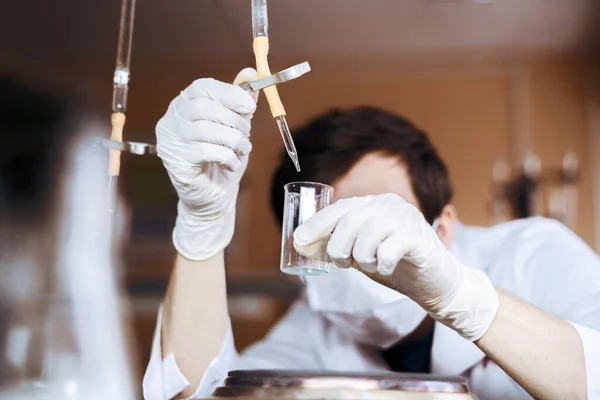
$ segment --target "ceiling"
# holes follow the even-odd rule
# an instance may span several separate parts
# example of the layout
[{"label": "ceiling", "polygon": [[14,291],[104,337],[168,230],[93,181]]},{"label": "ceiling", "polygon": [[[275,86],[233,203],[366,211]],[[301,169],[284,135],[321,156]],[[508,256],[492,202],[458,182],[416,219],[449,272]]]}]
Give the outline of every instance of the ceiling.
[{"label": "ceiling", "polygon": [[[270,32],[272,53],[285,54],[364,57],[370,54],[431,55],[465,53],[470,54],[504,52],[560,52],[585,49],[597,43],[598,33],[593,27],[600,25],[600,2],[593,0],[290,0],[270,0],[269,5]],[[11,1],[0,22],[0,45],[4,59],[38,63],[113,58],[115,53],[120,5],[120,0],[42,0],[26,1]],[[134,35],[133,58],[171,60],[198,55],[205,57],[225,57],[251,54],[250,0],[138,0]]]}]

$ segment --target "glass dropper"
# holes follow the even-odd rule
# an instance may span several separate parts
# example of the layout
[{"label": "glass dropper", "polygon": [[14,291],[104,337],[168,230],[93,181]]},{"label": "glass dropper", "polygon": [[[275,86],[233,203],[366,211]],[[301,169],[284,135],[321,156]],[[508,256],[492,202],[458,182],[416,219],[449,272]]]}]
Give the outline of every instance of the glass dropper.
[{"label": "glass dropper", "polygon": [[[118,45],[116,64],[113,78],[112,115],[111,122],[112,126],[111,139],[122,143],[122,134],[127,106],[127,102],[130,76],[130,60],[135,8],[135,0],[122,0]],[[117,197],[117,183],[120,170],[120,151],[111,149],[109,162],[108,209],[110,214],[115,212]]]},{"label": "glass dropper", "polygon": [[[269,68],[267,60],[268,48],[268,16],[266,0],[252,0],[252,18],[253,36],[255,43],[255,54],[257,58],[257,68],[260,79],[271,74]],[[295,167],[298,172],[300,171],[300,166],[296,150],[285,116],[285,112],[276,88],[274,86],[264,90],[272,111],[277,109],[281,112],[274,112],[273,116],[276,120],[285,148]],[[262,54],[257,53],[257,49],[262,49]],[[260,41],[262,45],[256,45]]]}]

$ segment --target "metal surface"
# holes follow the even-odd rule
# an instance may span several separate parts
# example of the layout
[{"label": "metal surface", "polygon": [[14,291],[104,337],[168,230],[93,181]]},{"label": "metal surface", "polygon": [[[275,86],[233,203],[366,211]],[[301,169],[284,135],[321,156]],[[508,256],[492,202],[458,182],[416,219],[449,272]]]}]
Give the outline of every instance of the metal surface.
[{"label": "metal surface", "polygon": [[218,398],[229,397],[237,398],[248,397],[287,399],[411,399],[419,400],[434,399],[477,399],[470,391],[466,380],[461,377],[452,377],[423,374],[402,374],[390,372],[373,374],[363,373],[338,373],[315,371],[285,371],[249,370],[247,371],[231,371],[225,381],[223,386],[216,389],[212,395]]},{"label": "metal surface", "polygon": [[311,390],[310,391],[294,389],[278,389],[264,388],[264,389],[240,392],[234,394],[222,392],[218,393],[213,393],[213,398],[259,399],[264,400],[270,399],[285,400],[391,400],[478,400],[475,395],[467,393],[444,393],[410,392],[379,390],[358,391],[356,390]]},{"label": "metal surface", "polygon": [[149,144],[145,143],[133,142],[120,142],[108,139],[102,139],[102,146],[108,149],[123,151],[138,155],[149,155],[156,154],[156,145]]},{"label": "metal surface", "polygon": [[305,74],[311,70],[310,66],[308,62],[305,62],[298,64],[279,72],[261,79],[240,85],[241,88],[247,91],[255,92],[270,86],[295,79]]}]

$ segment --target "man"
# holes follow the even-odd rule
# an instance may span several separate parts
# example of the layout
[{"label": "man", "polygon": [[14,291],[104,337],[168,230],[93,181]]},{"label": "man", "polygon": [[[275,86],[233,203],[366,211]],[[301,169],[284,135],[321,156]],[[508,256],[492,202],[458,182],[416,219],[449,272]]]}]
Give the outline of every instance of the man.
[{"label": "man", "polygon": [[[148,400],[208,396],[232,368],[313,369],[348,371],[419,371],[464,375],[480,399],[600,399],[600,261],[582,241],[557,222],[543,219],[520,220],[491,228],[467,228],[458,223],[451,201],[452,191],[445,166],[424,133],[403,119],[372,107],[333,112],[317,119],[294,135],[303,170],[297,175],[285,158],[273,181],[273,206],[281,218],[282,185],[290,181],[309,180],[332,184],[337,202],[318,213],[295,231],[294,244],[299,251],[328,237],[327,252],[337,266],[326,276],[307,278],[306,291],[265,339],[238,356],[234,348],[226,303],[223,252],[233,234],[235,203],[240,180],[251,149],[248,133],[256,102],[240,88],[210,79],[198,80],[176,97],[157,126],[158,151],[180,197],[173,242],[179,252],[158,321],[151,358],[144,380],[144,394]],[[233,83],[256,79],[256,72],[246,68]]]}]

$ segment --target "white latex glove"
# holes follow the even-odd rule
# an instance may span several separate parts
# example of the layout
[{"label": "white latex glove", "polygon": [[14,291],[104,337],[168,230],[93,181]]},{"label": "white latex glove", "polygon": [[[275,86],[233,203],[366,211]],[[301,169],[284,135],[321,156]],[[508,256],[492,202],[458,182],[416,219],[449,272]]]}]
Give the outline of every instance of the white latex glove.
[{"label": "white latex glove", "polygon": [[487,331],[498,309],[498,296],[488,277],[483,272],[463,266],[444,245],[418,209],[395,194],[381,195],[343,199],[317,213],[294,231],[294,245],[299,252],[309,255],[317,250],[319,243],[327,243],[326,239],[330,236],[327,246],[327,253],[335,264],[341,267],[356,267],[375,280],[407,296],[421,306],[436,320],[452,328],[465,338],[474,341],[480,338]]},{"label": "white latex glove", "polygon": [[257,71],[248,67],[239,73],[232,85],[208,78],[196,80],[171,102],[167,112],[156,125],[157,151],[179,196],[178,213],[172,241],[180,254],[191,260],[206,260],[222,250],[230,243],[234,231],[235,209],[240,180],[246,168],[251,147],[250,138],[250,121],[256,107],[256,99],[237,86],[245,82],[258,79]]}]

